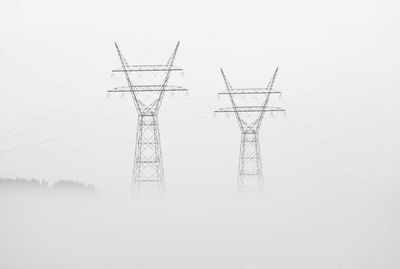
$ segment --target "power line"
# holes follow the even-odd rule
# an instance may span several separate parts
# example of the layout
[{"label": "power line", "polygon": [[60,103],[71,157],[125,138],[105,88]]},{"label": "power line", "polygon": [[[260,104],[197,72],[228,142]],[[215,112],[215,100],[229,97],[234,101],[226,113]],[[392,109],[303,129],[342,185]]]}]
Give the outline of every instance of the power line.
[{"label": "power line", "polygon": [[[82,134],[88,134],[96,130],[107,122],[116,118],[126,113],[130,109],[126,109],[115,114],[108,118],[102,120],[93,124],[86,125],[77,133],[75,128],[71,128],[67,131],[61,131],[61,133],[57,135],[57,139],[50,138],[48,139],[42,140],[36,143],[31,143],[26,147],[22,146],[8,150],[0,152],[0,155],[7,153],[11,153],[20,150],[25,150],[23,151],[29,150],[38,146],[44,145],[54,141],[58,142],[70,142],[76,139],[82,138]],[[4,162],[1,164],[13,163],[11,162],[19,161],[25,159],[29,157],[36,156],[40,153],[45,152],[54,148],[51,144],[49,147],[42,147],[38,150],[30,153],[31,154],[23,154],[23,156],[19,157]]]},{"label": "power line", "polygon": [[65,162],[67,160],[75,158],[98,149],[99,147],[107,144],[111,141],[124,136],[130,132],[130,130],[122,129],[116,132],[111,135],[105,139],[91,145],[87,147],[83,147],[79,150],[67,153],[43,162],[39,162],[19,168],[3,171],[3,173],[9,173],[16,174],[27,169],[34,169],[46,167],[56,164]]}]

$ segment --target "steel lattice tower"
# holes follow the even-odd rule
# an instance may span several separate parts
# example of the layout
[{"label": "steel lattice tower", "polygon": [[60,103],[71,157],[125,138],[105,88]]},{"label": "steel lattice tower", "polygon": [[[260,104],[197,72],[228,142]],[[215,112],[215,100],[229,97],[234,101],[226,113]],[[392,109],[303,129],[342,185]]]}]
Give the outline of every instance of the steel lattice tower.
[{"label": "steel lattice tower", "polygon": [[[179,41],[172,54],[165,65],[129,65],[123,56],[117,44],[115,44],[122,67],[113,70],[112,73],[123,73],[129,86],[115,88],[108,91],[110,93],[120,92],[121,93],[130,93],[135,105],[138,115],[136,141],[133,170],[132,191],[135,192],[146,190],[161,192],[165,190],[164,172],[163,167],[158,120],[158,115],[162,101],[165,92],[188,91],[180,86],[170,86],[168,83],[170,76],[173,71],[182,71],[182,69],[174,66],[175,57],[179,46]],[[144,84],[138,85],[133,82],[131,73],[141,73],[144,72],[162,72],[163,76],[162,84]]]},{"label": "steel lattice tower", "polygon": [[[227,90],[217,94],[222,95],[228,95],[232,106],[214,111],[216,113],[234,113],[238,122],[241,132],[240,155],[239,162],[237,187],[239,192],[258,192],[264,190],[264,184],[262,166],[258,133],[264,116],[266,112],[272,113],[277,112],[285,112],[283,108],[269,106],[268,103],[272,94],[281,94],[281,92],[273,89],[273,87],[278,70],[277,67],[274,73],[266,88],[233,88],[221,68],[221,71]],[[252,99],[251,104],[241,105],[237,104],[241,102],[244,103],[245,99]]]}]

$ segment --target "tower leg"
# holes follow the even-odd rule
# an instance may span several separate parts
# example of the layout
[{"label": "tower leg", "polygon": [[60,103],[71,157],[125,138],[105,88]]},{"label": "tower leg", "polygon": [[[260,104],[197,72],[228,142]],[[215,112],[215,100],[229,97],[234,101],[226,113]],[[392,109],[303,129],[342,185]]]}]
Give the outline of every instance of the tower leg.
[{"label": "tower leg", "polygon": [[257,133],[242,133],[241,138],[240,155],[239,164],[238,187],[238,191],[243,192],[258,192],[263,191],[264,187],[261,159],[258,135]]},{"label": "tower leg", "polygon": [[133,177],[132,188],[133,192],[140,192],[144,191],[157,192],[163,192],[165,188],[163,167],[158,120],[157,115],[139,115],[138,122],[136,140],[135,155],[133,171]]}]

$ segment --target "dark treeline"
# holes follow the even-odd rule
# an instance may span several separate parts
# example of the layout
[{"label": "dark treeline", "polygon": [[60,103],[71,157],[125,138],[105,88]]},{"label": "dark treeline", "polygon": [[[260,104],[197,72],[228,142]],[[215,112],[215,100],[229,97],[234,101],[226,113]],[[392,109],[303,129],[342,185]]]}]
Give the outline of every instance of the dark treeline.
[{"label": "dark treeline", "polygon": [[90,184],[86,184],[82,182],[70,180],[62,180],[56,181],[53,185],[49,186],[48,182],[44,180],[31,179],[21,178],[13,178],[15,179],[7,178],[0,178],[0,190],[21,190],[44,191],[79,191],[94,192],[96,191],[95,186]]},{"label": "dark treeline", "polygon": [[95,186],[91,184],[85,184],[82,182],[75,181],[69,180],[62,180],[55,182],[51,187],[50,189],[57,190],[79,190],[92,191],[96,191]]}]

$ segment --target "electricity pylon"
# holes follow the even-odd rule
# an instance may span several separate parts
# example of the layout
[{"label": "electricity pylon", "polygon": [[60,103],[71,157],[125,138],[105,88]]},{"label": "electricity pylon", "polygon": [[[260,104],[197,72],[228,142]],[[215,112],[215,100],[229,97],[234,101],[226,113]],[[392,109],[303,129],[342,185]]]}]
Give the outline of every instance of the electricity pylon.
[{"label": "electricity pylon", "polygon": [[274,73],[266,88],[233,88],[221,68],[221,72],[226,86],[227,91],[218,93],[218,95],[228,95],[232,106],[214,111],[216,113],[234,113],[238,122],[241,132],[241,138],[237,188],[241,192],[259,192],[264,190],[264,183],[258,133],[264,116],[266,112],[272,113],[277,112],[285,112],[284,108],[272,107],[268,105],[270,98],[272,94],[281,94],[281,92],[273,89],[273,87],[278,70],[277,67]]},{"label": "electricity pylon", "polygon": [[[129,65],[118,46],[116,42],[115,45],[122,66],[111,71],[114,73],[123,73],[129,86],[115,88],[108,91],[110,93],[120,92],[121,93],[129,93],[133,99],[138,115],[136,140],[133,170],[132,189],[133,192],[139,192],[147,190],[159,192],[163,192],[165,188],[164,174],[158,120],[158,115],[164,94],[166,92],[187,91],[187,89],[177,86],[167,85],[172,71],[182,71],[182,69],[174,66],[175,57],[179,46],[179,41],[172,54],[165,65]],[[134,84],[131,73],[139,73],[143,74],[143,72],[151,73],[160,72],[163,74],[161,84]]]}]

